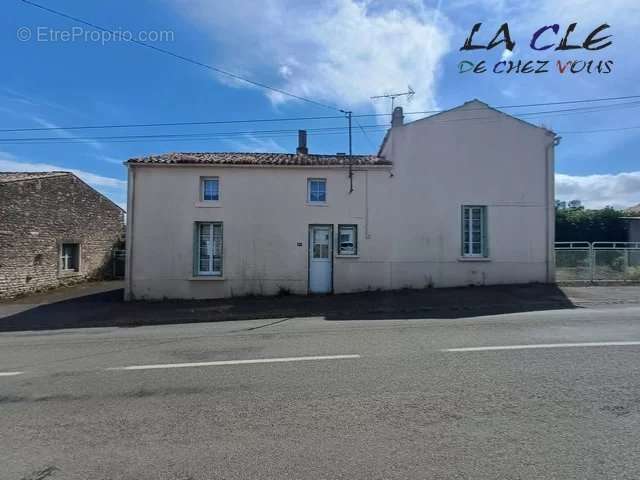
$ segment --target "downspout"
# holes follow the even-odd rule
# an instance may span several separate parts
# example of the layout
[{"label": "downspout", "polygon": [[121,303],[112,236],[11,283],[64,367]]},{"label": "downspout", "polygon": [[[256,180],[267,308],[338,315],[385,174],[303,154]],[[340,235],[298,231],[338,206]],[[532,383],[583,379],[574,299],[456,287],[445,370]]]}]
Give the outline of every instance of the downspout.
[{"label": "downspout", "polygon": [[132,273],[134,242],[134,230],[133,226],[134,220],[135,181],[135,168],[127,164],[128,174],[127,207],[126,245],[126,256],[125,279],[125,301],[129,301],[133,299],[132,290]]},{"label": "downspout", "polygon": [[545,244],[546,260],[545,264],[546,268],[546,279],[547,283],[553,283],[554,277],[551,272],[552,252],[552,246],[554,243],[554,238],[552,238],[552,229],[555,213],[555,204],[554,200],[555,196],[554,163],[554,158],[550,154],[555,146],[559,145],[562,137],[555,135],[551,143],[550,142],[545,149],[545,190],[546,212],[545,233],[546,240]]},{"label": "downspout", "polygon": [[365,238],[368,239],[370,238],[369,229],[369,202],[368,189],[369,191],[368,184],[368,170],[369,169],[365,170]]}]

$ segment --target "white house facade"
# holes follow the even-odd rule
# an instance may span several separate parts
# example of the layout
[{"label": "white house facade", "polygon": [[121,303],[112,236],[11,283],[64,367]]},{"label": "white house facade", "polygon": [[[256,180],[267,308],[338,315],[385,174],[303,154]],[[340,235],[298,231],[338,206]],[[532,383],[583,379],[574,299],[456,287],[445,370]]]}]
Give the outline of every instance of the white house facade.
[{"label": "white house facade", "polygon": [[555,135],[548,130],[527,123],[493,109],[476,100],[437,115],[404,124],[401,108],[395,110],[392,125],[377,156],[314,155],[307,152],[305,134],[295,154],[243,153],[174,153],[128,160],[128,202],[126,299],[213,298],[252,294],[353,292],[374,289],[416,288],[553,281],[554,195],[553,180]]}]

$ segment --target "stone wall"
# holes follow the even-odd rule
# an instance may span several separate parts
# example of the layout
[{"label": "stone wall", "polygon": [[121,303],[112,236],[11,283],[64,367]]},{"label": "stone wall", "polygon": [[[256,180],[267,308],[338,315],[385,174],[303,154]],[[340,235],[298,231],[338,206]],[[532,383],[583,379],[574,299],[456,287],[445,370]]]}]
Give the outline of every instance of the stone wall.
[{"label": "stone wall", "polygon": [[[68,173],[48,177],[16,181],[0,182],[0,299],[67,284],[108,277],[110,273],[112,248],[122,240],[124,229],[124,213],[116,205],[73,175]],[[80,243],[80,264],[78,272],[65,273],[60,270],[60,249],[63,242]]]}]

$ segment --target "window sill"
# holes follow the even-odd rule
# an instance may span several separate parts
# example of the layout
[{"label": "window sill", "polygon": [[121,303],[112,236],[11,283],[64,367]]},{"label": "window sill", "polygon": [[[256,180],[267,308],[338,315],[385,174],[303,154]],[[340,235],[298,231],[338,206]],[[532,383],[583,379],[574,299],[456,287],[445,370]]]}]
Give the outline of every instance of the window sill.
[{"label": "window sill", "polygon": [[357,259],[361,256],[357,255],[345,255],[337,254],[336,253],[335,258],[348,259]]},{"label": "window sill", "polygon": [[219,201],[197,201],[199,202],[195,202],[195,207],[200,208],[220,208],[221,206]]},{"label": "window sill", "polygon": [[488,262],[492,261],[490,257],[460,257],[459,256],[458,261],[463,262]]},{"label": "window sill", "polygon": [[190,281],[223,281],[226,279],[222,276],[209,275],[203,275],[199,276],[193,276],[188,279]]},{"label": "window sill", "polygon": [[66,271],[59,271],[58,276],[60,278],[72,277],[81,275],[81,273],[80,271],[68,270]]},{"label": "window sill", "polygon": [[306,202],[305,204],[306,206],[319,207],[328,207],[328,203],[324,202]]}]

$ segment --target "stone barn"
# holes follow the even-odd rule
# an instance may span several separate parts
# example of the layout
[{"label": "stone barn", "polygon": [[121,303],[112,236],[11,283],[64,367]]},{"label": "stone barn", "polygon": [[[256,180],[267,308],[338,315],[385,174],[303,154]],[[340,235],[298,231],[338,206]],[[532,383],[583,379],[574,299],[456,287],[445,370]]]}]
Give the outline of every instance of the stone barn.
[{"label": "stone barn", "polygon": [[0,298],[6,298],[59,286],[108,277],[111,272],[111,252],[114,247],[123,241],[124,227],[124,210],[70,172],[0,172]]}]

